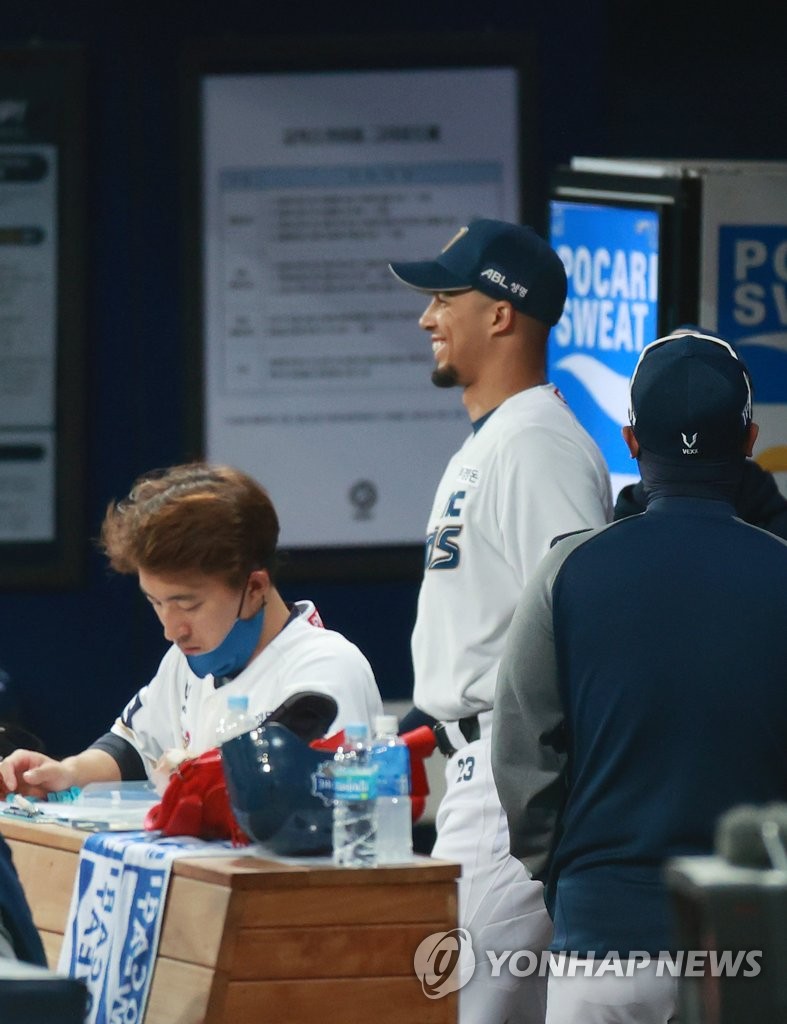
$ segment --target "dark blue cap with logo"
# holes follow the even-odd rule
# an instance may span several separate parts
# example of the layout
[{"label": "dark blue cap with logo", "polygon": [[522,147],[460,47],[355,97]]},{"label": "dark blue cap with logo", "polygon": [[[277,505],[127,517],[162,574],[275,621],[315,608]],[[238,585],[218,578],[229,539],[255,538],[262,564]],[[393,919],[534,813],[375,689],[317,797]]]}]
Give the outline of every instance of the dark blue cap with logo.
[{"label": "dark blue cap with logo", "polygon": [[641,448],[663,458],[687,462],[724,459],[741,452],[746,430],[752,421],[752,392],[748,371],[730,344],[717,336],[693,327],[684,327],[645,346],[630,381],[630,424]]},{"label": "dark blue cap with logo", "polygon": [[530,227],[489,219],[479,219],[460,229],[435,260],[390,263],[390,271],[405,284],[420,291],[432,293],[440,292],[447,293],[475,289],[495,299],[506,299],[518,310],[550,326],[560,320],[567,293],[567,281],[564,265],[555,251]]}]

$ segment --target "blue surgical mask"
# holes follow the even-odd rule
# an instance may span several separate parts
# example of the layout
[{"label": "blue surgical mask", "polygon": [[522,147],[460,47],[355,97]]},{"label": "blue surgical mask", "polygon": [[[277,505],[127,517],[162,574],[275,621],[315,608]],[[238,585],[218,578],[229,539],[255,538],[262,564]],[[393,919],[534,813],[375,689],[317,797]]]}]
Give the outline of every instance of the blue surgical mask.
[{"label": "blue surgical mask", "polygon": [[186,656],[190,669],[198,676],[202,678],[210,674],[217,678],[235,675],[247,665],[259,641],[263,629],[265,605],[250,619],[238,618],[222,642],[215,649],[202,654]]}]

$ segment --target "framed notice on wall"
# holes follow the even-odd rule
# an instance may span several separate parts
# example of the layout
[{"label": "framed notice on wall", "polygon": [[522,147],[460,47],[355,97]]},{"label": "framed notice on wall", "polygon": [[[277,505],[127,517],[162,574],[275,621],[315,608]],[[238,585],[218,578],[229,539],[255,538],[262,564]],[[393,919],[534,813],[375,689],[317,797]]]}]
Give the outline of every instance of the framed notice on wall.
[{"label": "framed notice on wall", "polygon": [[82,485],[83,355],[83,161],[85,97],[83,52],[79,47],[34,45],[0,50],[0,586],[74,586],[81,574],[84,543]]},{"label": "framed notice on wall", "polygon": [[268,489],[279,512],[290,568],[302,562],[312,574],[321,563],[332,577],[418,573],[431,498],[446,461],[470,430],[459,392],[437,390],[431,383],[432,343],[417,321],[429,298],[400,285],[388,271],[388,262],[432,257],[470,220],[480,217],[520,220],[526,207],[533,71],[523,39],[421,43],[423,58],[410,39],[324,44],[309,54],[302,41],[242,45],[217,55],[214,46],[194,47],[187,62],[185,123],[192,128],[185,147],[193,181],[187,213],[187,313],[195,351],[191,432],[194,449],[212,461],[229,462],[250,472]]}]

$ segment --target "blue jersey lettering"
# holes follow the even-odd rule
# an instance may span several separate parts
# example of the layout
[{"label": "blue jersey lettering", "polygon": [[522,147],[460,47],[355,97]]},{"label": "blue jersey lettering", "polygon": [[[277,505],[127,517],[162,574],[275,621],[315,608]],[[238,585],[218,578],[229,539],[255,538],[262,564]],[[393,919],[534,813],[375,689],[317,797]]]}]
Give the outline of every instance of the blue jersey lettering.
[{"label": "blue jersey lettering", "polygon": [[459,503],[463,501],[466,495],[466,491],[461,491],[453,492],[450,496],[446,504],[443,514],[444,517],[456,517],[461,515],[462,509]]},{"label": "blue jersey lettering", "polygon": [[444,526],[427,537],[426,548],[426,558],[425,565],[426,569],[453,569],[458,567],[460,560],[460,548],[455,542],[462,530],[462,525],[455,526]]}]

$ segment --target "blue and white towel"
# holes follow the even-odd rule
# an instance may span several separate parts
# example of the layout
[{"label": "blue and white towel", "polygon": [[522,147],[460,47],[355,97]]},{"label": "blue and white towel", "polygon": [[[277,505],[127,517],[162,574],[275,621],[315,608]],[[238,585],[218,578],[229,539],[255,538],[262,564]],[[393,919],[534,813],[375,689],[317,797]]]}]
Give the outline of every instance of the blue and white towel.
[{"label": "blue and white towel", "polygon": [[164,838],[148,832],[90,834],[83,846],[58,965],[58,972],[84,980],[90,993],[85,1024],[114,1024],[119,1021],[142,1021],[151,985],[172,863],[177,857],[237,854],[230,843],[207,842],[191,837]]}]

